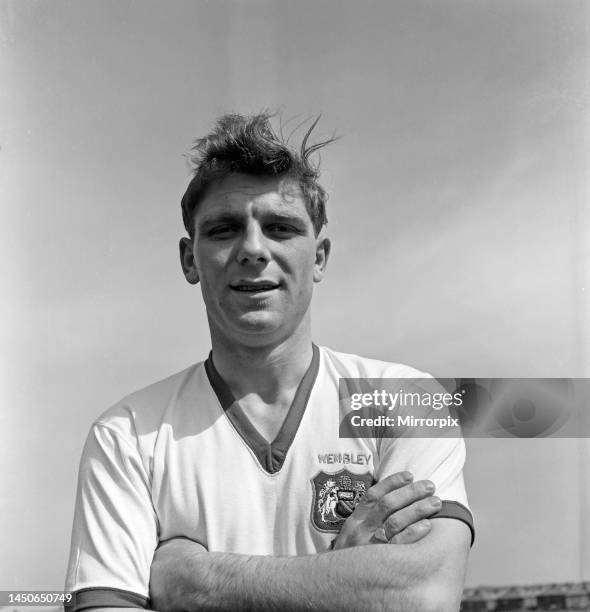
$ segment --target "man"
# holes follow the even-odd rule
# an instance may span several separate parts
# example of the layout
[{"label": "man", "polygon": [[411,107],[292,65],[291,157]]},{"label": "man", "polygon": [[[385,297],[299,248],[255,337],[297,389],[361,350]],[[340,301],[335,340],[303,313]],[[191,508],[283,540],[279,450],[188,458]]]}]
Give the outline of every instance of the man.
[{"label": "man", "polygon": [[333,352],[312,344],[310,309],[313,287],[324,275],[331,247],[326,232],[325,195],[309,156],[323,144],[307,146],[313,124],[296,153],[273,130],[267,113],[249,117],[230,115],[220,118],[213,132],[195,146],[196,172],[181,202],[188,237],[180,239],[181,264],[188,283],[201,285],[213,348],[206,361],[129,396],[99,418],[91,430],[81,462],[67,589],[76,591],[76,610],[91,608],[218,609],[419,610],[458,609],[472,529],[462,478],[464,447],[462,439],[340,439],[339,378],[399,378],[422,375],[411,368]]}]

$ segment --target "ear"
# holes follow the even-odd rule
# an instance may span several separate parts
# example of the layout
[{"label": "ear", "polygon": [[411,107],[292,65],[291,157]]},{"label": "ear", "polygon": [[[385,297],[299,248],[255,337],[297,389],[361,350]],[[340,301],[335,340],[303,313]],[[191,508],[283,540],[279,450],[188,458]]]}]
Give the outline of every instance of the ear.
[{"label": "ear", "polygon": [[316,257],[314,267],[313,279],[316,283],[322,281],[331,249],[331,243],[326,234],[326,229],[324,226],[316,238]]},{"label": "ear", "polygon": [[187,237],[182,237],[179,244],[181,266],[185,277],[188,282],[193,285],[199,283],[199,277],[193,250],[193,241]]}]

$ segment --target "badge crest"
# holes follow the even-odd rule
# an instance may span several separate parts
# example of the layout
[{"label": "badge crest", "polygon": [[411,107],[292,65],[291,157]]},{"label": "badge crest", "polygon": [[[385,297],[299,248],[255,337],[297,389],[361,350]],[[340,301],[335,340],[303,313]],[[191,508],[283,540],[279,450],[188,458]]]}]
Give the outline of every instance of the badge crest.
[{"label": "badge crest", "polygon": [[312,524],[319,530],[323,532],[339,532],[342,525],[365,494],[367,490],[373,483],[372,475],[367,472],[363,474],[354,474],[346,469],[342,469],[334,473],[319,472],[311,481],[313,489],[313,496],[311,516]]}]

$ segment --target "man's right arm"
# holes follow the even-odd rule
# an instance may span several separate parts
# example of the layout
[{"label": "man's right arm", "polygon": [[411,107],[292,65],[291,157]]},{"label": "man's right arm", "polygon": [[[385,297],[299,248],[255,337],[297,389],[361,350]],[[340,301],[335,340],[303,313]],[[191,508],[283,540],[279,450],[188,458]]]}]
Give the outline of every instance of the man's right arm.
[{"label": "man's right arm", "polygon": [[341,610],[345,611],[402,610],[406,612],[447,611],[457,610],[460,602],[469,545],[469,531],[465,524],[451,519],[435,519],[432,533],[421,541],[407,546],[386,544],[370,545],[299,557],[277,557],[205,552],[189,541],[175,541],[153,566],[153,580],[166,585],[165,597],[152,592],[154,608],[162,611],[193,610],[271,611],[276,610]]}]

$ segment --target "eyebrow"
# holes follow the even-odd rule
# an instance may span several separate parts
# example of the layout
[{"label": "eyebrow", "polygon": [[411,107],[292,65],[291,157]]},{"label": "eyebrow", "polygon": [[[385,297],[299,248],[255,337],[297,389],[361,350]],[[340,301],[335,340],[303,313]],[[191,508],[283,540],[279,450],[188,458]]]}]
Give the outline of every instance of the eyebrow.
[{"label": "eyebrow", "polygon": [[275,221],[291,222],[295,222],[299,221],[301,222],[305,222],[307,218],[307,213],[303,214],[296,212],[288,213],[290,212],[284,212],[280,213],[272,212],[273,213],[268,213],[267,217]]},{"label": "eyebrow", "polygon": [[[202,231],[208,229],[213,225],[226,223],[231,224],[241,223],[244,219],[244,215],[234,212],[220,212],[216,213],[212,213],[202,219],[196,226]],[[262,215],[263,220],[269,220],[277,222],[305,223],[307,217],[297,211],[291,212],[269,212]]]}]

